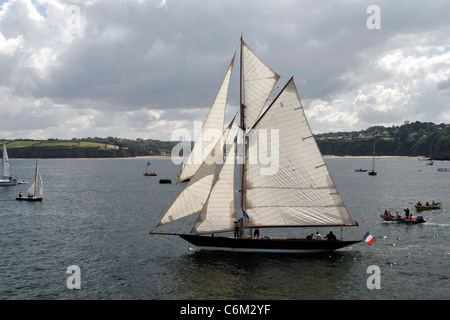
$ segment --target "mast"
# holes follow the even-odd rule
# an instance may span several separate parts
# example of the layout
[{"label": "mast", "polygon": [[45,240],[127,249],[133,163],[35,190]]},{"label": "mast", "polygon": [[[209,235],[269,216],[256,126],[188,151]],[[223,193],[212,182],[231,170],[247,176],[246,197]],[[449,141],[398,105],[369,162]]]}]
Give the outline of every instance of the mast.
[{"label": "mast", "polygon": [[34,184],[33,197],[37,196],[36,195],[37,180],[38,170],[37,164],[37,160],[36,158],[35,173],[35,180]]},{"label": "mast", "polygon": [[241,43],[240,50],[240,127],[242,131],[242,159],[243,161],[241,171],[241,208],[244,208],[244,191],[245,159],[246,155],[245,144],[245,117],[245,107],[243,101],[243,37],[241,33],[240,45]]}]

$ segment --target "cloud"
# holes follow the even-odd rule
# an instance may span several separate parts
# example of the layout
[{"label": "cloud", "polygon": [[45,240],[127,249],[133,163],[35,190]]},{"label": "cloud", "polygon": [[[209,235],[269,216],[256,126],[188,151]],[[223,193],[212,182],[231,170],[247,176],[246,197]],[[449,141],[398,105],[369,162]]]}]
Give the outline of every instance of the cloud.
[{"label": "cloud", "polygon": [[[370,126],[400,124],[405,120],[448,122],[449,88],[450,23],[446,14],[450,6],[446,1],[378,1],[381,12],[381,29],[371,30],[366,27],[368,1],[298,1],[284,0],[274,2],[248,1],[165,0],[69,1],[47,0],[4,0],[0,11],[0,120],[11,123],[0,128],[0,137],[10,138],[112,136],[131,138],[169,139],[173,130],[183,127],[192,132],[194,121],[204,120],[229,63],[238,47],[240,32],[257,55],[285,79],[294,76],[313,132],[346,131],[364,129]],[[228,101],[230,105],[229,118],[237,111],[239,96],[237,83],[239,68],[235,68],[231,93]]]}]

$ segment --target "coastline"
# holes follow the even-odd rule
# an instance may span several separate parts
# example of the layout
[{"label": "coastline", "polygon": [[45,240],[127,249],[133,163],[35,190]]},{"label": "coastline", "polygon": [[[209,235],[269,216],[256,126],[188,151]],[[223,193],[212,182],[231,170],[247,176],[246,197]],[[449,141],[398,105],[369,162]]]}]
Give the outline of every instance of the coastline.
[{"label": "coastline", "polygon": [[[374,157],[372,156],[343,156],[327,155],[323,155],[323,158],[328,159],[371,159]],[[378,159],[427,159],[426,157],[420,156],[376,156],[373,158]]]}]

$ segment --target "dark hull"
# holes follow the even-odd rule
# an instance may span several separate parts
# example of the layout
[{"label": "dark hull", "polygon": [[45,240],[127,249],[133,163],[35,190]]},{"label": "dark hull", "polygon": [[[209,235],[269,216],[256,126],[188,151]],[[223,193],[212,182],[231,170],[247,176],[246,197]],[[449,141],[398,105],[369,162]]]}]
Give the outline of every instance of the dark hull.
[{"label": "dark hull", "polygon": [[391,217],[383,215],[380,217],[386,221],[392,221],[402,223],[411,224],[415,224],[422,223],[426,222],[423,218],[422,216],[418,216],[417,218],[413,219],[401,218]]},{"label": "dark hull", "polygon": [[353,241],[344,241],[338,240],[334,241],[318,240],[294,239],[238,239],[226,237],[205,236],[182,234],[180,237],[189,242],[200,249],[207,250],[213,250],[239,252],[256,252],[279,253],[311,253],[332,251],[354,244],[361,242],[363,240]]},{"label": "dark hull", "polygon": [[415,205],[415,207],[417,211],[432,210],[436,210],[441,208],[441,206],[440,205],[436,205],[422,206]]},{"label": "dark hull", "polygon": [[23,201],[42,201],[42,198],[38,197],[17,197],[16,200]]}]

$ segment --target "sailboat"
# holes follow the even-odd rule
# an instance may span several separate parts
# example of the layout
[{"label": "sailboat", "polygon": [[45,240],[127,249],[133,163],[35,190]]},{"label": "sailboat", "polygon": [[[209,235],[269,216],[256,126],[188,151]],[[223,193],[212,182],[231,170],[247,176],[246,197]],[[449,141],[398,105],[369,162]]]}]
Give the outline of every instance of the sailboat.
[{"label": "sailboat", "polygon": [[375,141],[374,139],[373,154],[372,169],[369,170],[368,174],[373,176],[378,174],[377,173],[375,170]]},{"label": "sailboat", "polygon": [[[38,167],[38,163],[36,159],[35,172],[35,178],[33,183],[27,191],[27,195],[23,196],[21,192],[17,198],[16,196],[16,200],[23,201],[42,201],[43,191],[43,184],[41,175],[39,174]],[[38,182],[39,184],[39,190],[38,187]]]},{"label": "sailboat", "polygon": [[10,186],[18,184],[18,180],[10,175],[10,171],[8,155],[5,141],[3,144],[2,166],[2,177],[0,180],[0,186]]},{"label": "sailboat", "polygon": [[150,161],[147,161],[146,169],[143,175],[146,176],[157,176],[157,174],[153,171],[154,172],[150,172],[149,173],[148,168],[151,164],[150,165]]},{"label": "sailboat", "polygon": [[[329,237],[330,240],[308,240],[304,238],[252,237],[251,230],[266,228],[327,227],[358,226],[357,222],[351,218],[336,188],[307,121],[293,78],[287,81],[271,103],[266,104],[280,77],[277,73],[262,62],[240,37],[240,133],[233,138],[231,148],[227,143],[235,118],[225,127],[225,112],[229,85],[234,62],[233,56],[221,86],[197,140],[177,182],[191,179],[150,234],[179,236],[199,249],[240,252],[304,253],[336,250],[363,240],[346,241]],[[199,214],[190,233],[176,233],[156,231],[165,225],[194,214]],[[203,134],[211,128],[223,133],[214,138],[205,139]],[[270,162],[260,154],[271,155]]]},{"label": "sailboat", "polygon": [[432,146],[430,143],[430,157],[428,163],[427,161],[427,165],[433,165],[434,161],[433,163],[432,150]]}]

